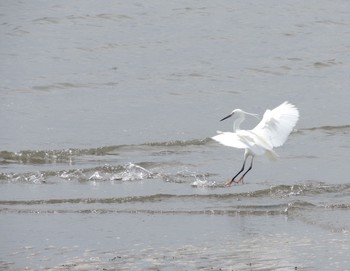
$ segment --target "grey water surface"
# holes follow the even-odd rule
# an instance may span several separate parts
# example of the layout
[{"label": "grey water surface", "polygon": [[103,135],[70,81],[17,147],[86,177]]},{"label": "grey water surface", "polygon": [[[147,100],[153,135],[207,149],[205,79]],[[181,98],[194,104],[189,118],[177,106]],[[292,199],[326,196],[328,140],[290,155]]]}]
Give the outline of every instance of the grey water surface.
[{"label": "grey water surface", "polygon": [[[350,184],[349,173],[350,149],[350,1],[159,1],[24,1],[14,0],[0,3],[0,241],[0,270],[350,270]],[[262,115],[267,108],[271,109],[286,100],[299,107],[301,117],[295,129],[284,146],[275,150],[281,158],[274,163],[263,157],[256,158],[253,169],[246,177],[244,183],[228,187],[222,185],[242,167],[243,151],[221,146],[210,139],[218,130],[231,131],[232,121],[218,122],[236,107]],[[248,118],[242,128],[250,129],[259,122],[256,118]]]}]

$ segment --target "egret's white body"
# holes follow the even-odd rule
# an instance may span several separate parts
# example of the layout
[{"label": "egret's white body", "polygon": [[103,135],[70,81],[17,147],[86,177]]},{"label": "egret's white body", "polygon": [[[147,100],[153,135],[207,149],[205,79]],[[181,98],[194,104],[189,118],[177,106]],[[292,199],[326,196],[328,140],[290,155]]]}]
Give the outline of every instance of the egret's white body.
[{"label": "egret's white body", "polygon": [[[297,108],[293,105],[287,102],[285,102],[272,110],[267,109],[264,114],[263,118],[257,126],[251,130],[241,130],[240,125],[244,120],[246,115],[258,116],[256,114],[248,113],[240,109],[236,109],[231,112],[231,114],[221,120],[223,120],[233,116],[236,117],[233,132],[221,132],[212,138],[218,142],[226,146],[242,149],[245,149],[243,166],[236,176],[235,176],[226,184],[229,185],[233,182],[237,182],[243,181],[243,178],[252,167],[253,160],[254,156],[266,155],[271,159],[276,159],[278,156],[272,148],[282,146],[285,142],[295,126],[299,118],[299,113]],[[234,179],[244,170],[245,162],[249,156],[252,156],[251,164],[249,168],[238,181]]]}]

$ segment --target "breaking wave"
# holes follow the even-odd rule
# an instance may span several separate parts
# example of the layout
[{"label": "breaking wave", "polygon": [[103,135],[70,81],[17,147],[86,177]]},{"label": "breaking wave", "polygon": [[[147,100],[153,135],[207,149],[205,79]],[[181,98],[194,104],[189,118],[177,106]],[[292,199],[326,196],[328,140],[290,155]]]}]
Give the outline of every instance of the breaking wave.
[{"label": "breaking wave", "polygon": [[327,126],[323,126],[307,128],[298,129],[297,132],[304,132],[302,131],[309,132],[320,132],[336,134],[337,133],[346,133],[350,132],[350,125],[345,125],[333,126],[325,125]]},{"label": "breaking wave", "polygon": [[[298,199],[298,196],[308,196],[316,194],[322,194],[335,193],[347,191],[350,192],[350,184],[329,185],[325,185],[322,183],[306,185],[281,185],[273,186],[267,189],[263,189],[251,192],[236,193],[210,194],[190,194],[186,195],[166,194],[159,194],[139,196],[118,197],[108,198],[81,198],[59,199],[35,200],[0,200],[0,205],[49,205],[70,203],[71,204],[112,204],[135,203],[141,203],[164,202],[177,200],[181,201],[198,200],[211,202],[226,201],[234,201],[252,198],[263,198],[268,197],[277,198],[291,198],[295,199],[291,204],[290,202],[288,208],[311,207],[317,206],[315,204],[303,201]],[[324,207],[331,208],[350,209],[350,204],[331,204]],[[269,208],[269,206],[263,206],[259,205],[259,207]],[[252,205],[247,205],[246,207],[257,207]],[[270,206],[275,207],[275,205]]]},{"label": "breaking wave", "polygon": [[[11,163],[30,164],[43,164],[66,163],[70,163],[79,157],[88,156],[98,156],[115,155],[117,156],[123,153],[132,151],[145,150],[151,151],[160,147],[165,147],[169,148],[168,152],[170,153],[172,148],[176,149],[179,148],[185,148],[191,146],[201,146],[209,144],[213,140],[209,137],[203,139],[179,140],[160,142],[154,142],[132,145],[114,145],[83,149],[72,148],[59,150],[25,150],[16,152],[6,151],[7,150],[0,151],[0,165],[13,164]],[[302,128],[294,131],[295,134],[302,134],[306,132],[322,132],[330,134],[345,133],[350,133],[350,125],[340,125],[338,126],[325,126],[306,128]]]},{"label": "breaking wave", "polygon": [[151,150],[155,147],[183,147],[204,145],[210,142],[211,138],[205,138],[203,139],[183,140],[147,143],[136,145],[117,145],[83,149],[78,149],[72,148],[60,150],[27,150],[16,152],[0,151],[0,164],[18,163],[25,164],[40,164],[63,163],[70,163],[75,158],[81,156],[94,156],[117,155],[126,151],[136,150],[148,148]]}]

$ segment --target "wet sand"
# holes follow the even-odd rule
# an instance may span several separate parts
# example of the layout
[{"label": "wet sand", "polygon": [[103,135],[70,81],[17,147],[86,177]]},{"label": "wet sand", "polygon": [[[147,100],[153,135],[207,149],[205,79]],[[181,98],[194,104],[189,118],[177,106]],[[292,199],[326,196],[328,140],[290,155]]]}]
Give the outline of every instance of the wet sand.
[{"label": "wet sand", "polygon": [[[117,213],[95,214],[91,213],[78,215],[58,214],[1,214],[1,220],[8,222],[1,226],[2,232],[17,233],[17,243],[7,249],[6,261],[2,260],[1,265],[2,270],[22,270],[26,268],[33,270],[177,270],[321,270],[345,270],[349,263],[347,255],[350,248],[350,237],[348,233],[328,231],[312,224],[302,222],[300,218],[286,215],[236,215],[228,216],[211,214],[186,215],[176,214],[140,214],[136,213],[124,214]],[[8,234],[4,239],[11,238]]]}]

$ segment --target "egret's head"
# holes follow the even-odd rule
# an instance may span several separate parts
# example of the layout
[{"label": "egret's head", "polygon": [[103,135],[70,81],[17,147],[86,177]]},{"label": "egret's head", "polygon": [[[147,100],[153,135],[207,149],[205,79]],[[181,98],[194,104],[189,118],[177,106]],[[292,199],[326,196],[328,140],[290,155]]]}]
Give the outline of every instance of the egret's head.
[{"label": "egret's head", "polygon": [[243,119],[245,114],[253,116],[257,118],[258,118],[259,115],[258,114],[250,113],[244,111],[240,109],[234,109],[229,115],[221,119],[220,121],[222,121],[231,117],[234,116],[238,118],[238,117],[243,116]]}]

